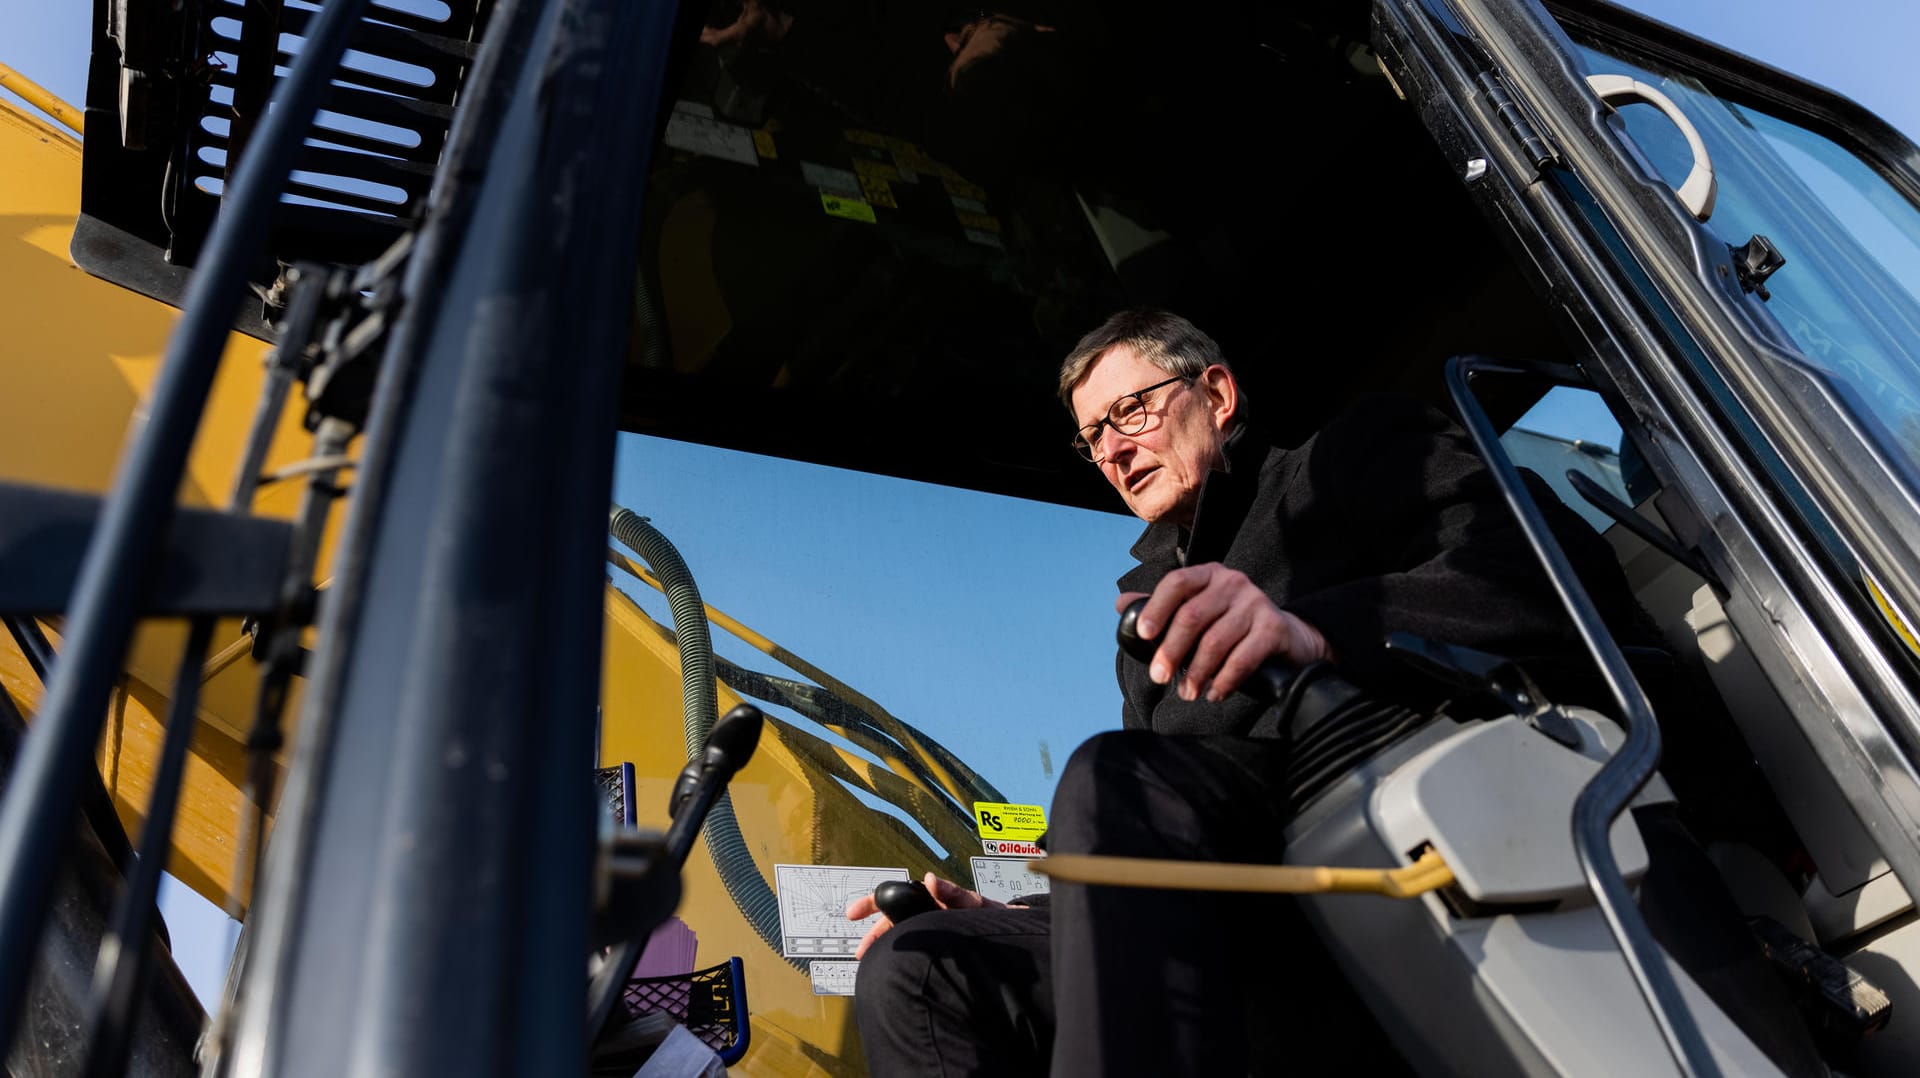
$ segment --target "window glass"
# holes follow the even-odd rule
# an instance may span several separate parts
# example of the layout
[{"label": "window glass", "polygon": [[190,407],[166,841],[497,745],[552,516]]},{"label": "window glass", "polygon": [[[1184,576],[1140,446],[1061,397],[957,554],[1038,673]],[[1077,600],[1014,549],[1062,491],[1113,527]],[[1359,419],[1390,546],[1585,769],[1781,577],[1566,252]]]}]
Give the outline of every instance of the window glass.
[{"label": "window glass", "polygon": [[[706,604],[841,684],[820,711],[840,718],[859,710],[861,696],[916,732],[936,757],[949,753],[1007,802],[1046,805],[1067,755],[1092,733],[1120,726],[1120,698],[1114,675],[1115,580],[1132,564],[1127,552],[1143,525],[1131,518],[633,435],[620,438],[615,501],[644,517],[679,550]],[[717,623],[711,631],[723,682],[793,729],[767,738],[806,742],[793,756],[804,762],[820,747],[887,769],[887,758],[817,718],[756,693],[758,678],[733,676],[726,666],[788,682],[820,682]],[[931,800],[888,800],[825,768],[814,768],[806,781],[845,786],[867,807],[899,820],[928,844],[935,860],[899,865],[917,874],[952,856],[961,868],[982,852],[976,836],[934,818],[954,813],[935,783],[913,780]],[[632,723],[637,713],[668,728],[652,731],[681,752],[678,674],[665,701],[608,701],[606,724]],[[673,627],[673,613],[658,591],[615,567],[609,580],[661,627]],[[641,822],[658,809],[642,799]],[[843,826],[872,827],[856,817],[840,821]]]},{"label": "window glass", "polygon": [[1580,495],[1566,476],[1570,471],[1582,473],[1619,499],[1633,506],[1654,493],[1655,485],[1635,449],[1599,395],[1590,390],[1561,386],[1552,389],[1502,436],[1501,442],[1516,464],[1540,474],[1562,501],[1597,530],[1604,531],[1613,525],[1613,519]]},{"label": "window glass", "polygon": [[[1786,261],[1766,282],[1766,309],[1798,346],[1808,368],[1829,385],[1910,482],[1920,482],[1920,280],[1920,212],[1862,160],[1825,137],[1763,111],[1718,97],[1700,80],[1586,46],[1583,55],[1591,72],[1627,73],[1666,92],[1698,128],[1714,164],[1719,186],[1717,205],[1707,227],[1728,245],[1738,247],[1755,235],[1767,236]],[[1636,105],[1620,109],[1618,119],[1658,176],[1677,187],[1693,161],[1680,131],[1654,108]]]}]

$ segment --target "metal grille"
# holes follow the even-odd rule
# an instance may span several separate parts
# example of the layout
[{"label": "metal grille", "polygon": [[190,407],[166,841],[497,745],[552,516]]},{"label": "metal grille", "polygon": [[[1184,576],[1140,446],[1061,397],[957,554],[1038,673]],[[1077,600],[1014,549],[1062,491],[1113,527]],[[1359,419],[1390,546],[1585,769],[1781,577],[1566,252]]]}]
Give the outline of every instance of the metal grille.
[{"label": "metal grille", "polygon": [[[446,137],[461,76],[477,50],[477,31],[487,4],[450,5],[432,0],[375,0],[362,18],[282,198],[285,207],[272,245],[277,254],[326,261],[362,262],[386,246],[421,208]],[[278,83],[301,48],[317,6],[293,0],[277,3],[218,0],[203,5],[205,51],[211,55],[208,92],[199,116],[186,135],[186,152],[173,194],[183,206],[218,199]]]}]

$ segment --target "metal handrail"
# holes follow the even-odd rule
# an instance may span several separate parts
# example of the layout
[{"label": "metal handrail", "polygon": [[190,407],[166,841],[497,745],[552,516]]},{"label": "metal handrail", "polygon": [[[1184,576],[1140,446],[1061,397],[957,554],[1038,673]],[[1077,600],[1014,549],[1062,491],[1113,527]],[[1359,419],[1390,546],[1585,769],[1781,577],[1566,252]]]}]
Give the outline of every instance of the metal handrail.
[{"label": "metal handrail", "polygon": [[35,82],[8,65],[0,64],[0,87],[17,95],[29,104],[78,135],[84,135],[84,114],[70,106],[58,96]]},{"label": "metal handrail", "polygon": [[1619,707],[1626,740],[1578,794],[1572,820],[1574,847],[1587,883],[1682,1075],[1716,1078],[1720,1073],[1662,951],[1640,913],[1613,853],[1609,833],[1613,822],[1655,772],[1661,753],[1661,736],[1649,701],[1506,451],[1487,414],[1472,393],[1470,379],[1481,374],[1523,375],[1567,385],[1590,387],[1588,379],[1574,367],[1497,362],[1474,356],[1456,356],[1446,363],[1446,382],[1460,419],[1522,529]]}]

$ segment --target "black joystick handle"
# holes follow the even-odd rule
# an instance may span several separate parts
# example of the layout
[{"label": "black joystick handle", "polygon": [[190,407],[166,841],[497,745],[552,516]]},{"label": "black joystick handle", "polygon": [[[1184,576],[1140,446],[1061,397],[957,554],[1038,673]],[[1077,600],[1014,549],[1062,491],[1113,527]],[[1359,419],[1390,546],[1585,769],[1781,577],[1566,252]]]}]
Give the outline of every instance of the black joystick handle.
[{"label": "black joystick handle", "polygon": [[[1281,660],[1269,659],[1242,681],[1236,690],[1263,704],[1276,704],[1282,699],[1299,671]],[[1156,642],[1142,638],[1137,629],[1138,618],[1148,599],[1142,598],[1130,603],[1121,613],[1116,633],[1118,644],[1127,654],[1143,663],[1150,664],[1159,646]]]},{"label": "black joystick handle", "polygon": [[938,908],[936,901],[924,885],[917,881],[887,880],[876,886],[874,893],[875,904],[881,912],[897,925],[909,918]]}]

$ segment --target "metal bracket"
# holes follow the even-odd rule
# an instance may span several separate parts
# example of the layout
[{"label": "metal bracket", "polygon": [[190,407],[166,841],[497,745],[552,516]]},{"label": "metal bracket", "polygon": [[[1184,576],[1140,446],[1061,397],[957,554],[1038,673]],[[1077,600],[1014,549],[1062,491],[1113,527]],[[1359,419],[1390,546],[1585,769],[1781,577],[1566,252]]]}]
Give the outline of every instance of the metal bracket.
[{"label": "metal bracket", "polygon": [[1743,291],[1754,293],[1763,301],[1770,300],[1770,294],[1764,283],[1787,262],[1786,258],[1765,235],[1755,234],[1745,243],[1736,247],[1730,247],[1736,271]]},{"label": "metal bracket", "polygon": [[318,360],[305,379],[309,408],[304,422],[308,430],[316,430],[325,418],[342,418],[357,430],[364,426],[387,335],[402,307],[400,283],[413,246],[413,233],[405,233],[377,259],[353,270],[340,270],[302,287],[324,287],[323,311],[314,333],[318,344]]}]

